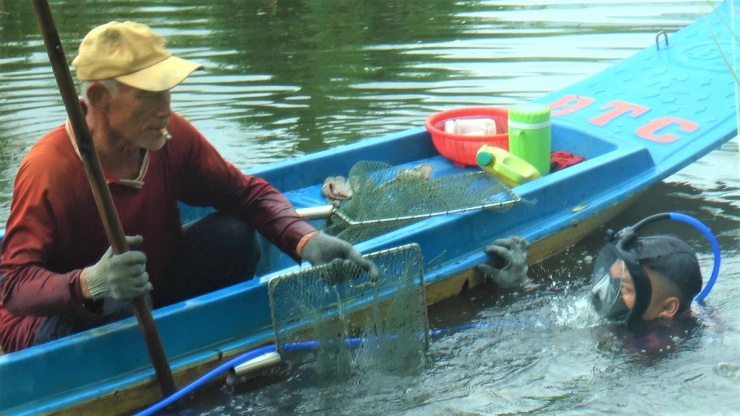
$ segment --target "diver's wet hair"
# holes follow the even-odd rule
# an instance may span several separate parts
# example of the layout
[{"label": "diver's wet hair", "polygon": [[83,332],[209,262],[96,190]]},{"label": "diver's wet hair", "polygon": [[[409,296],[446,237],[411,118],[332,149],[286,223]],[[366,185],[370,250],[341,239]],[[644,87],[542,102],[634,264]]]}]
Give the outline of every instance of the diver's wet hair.
[{"label": "diver's wet hair", "polygon": [[679,291],[679,313],[687,310],[693,299],[701,290],[703,282],[697,257],[692,248],[684,241],[674,236],[668,235],[654,235],[656,236],[639,237],[629,245],[628,249],[636,258],[641,266],[649,268],[675,284]]}]

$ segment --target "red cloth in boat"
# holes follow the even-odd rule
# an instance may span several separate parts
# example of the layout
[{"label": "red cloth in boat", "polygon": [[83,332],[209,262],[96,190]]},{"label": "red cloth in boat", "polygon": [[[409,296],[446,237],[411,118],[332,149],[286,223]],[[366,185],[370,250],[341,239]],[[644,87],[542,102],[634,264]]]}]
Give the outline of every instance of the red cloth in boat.
[{"label": "red cloth in boat", "polygon": [[551,172],[557,171],[576,164],[584,160],[584,158],[580,156],[577,156],[572,153],[563,151],[556,151],[551,154]]},{"label": "red cloth in boat", "polygon": [[[84,169],[69,128],[60,126],[41,138],[22,161],[14,187],[14,194],[5,237],[2,242],[0,294],[0,344],[6,353],[25,348],[32,344],[35,332],[44,317],[74,311],[93,320],[98,309],[89,303],[85,305],[78,290],[78,282],[82,269],[96,263],[109,246]],[[235,213],[254,226],[262,235],[296,260],[301,261],[295,249],[302,237],[316,229],[297,215],[292,206],[282,194],[261,178],[245,175],[230,163],[226,162],[194,126],[182,117],[173,113],[167,127],[173,138],[160,150],[147,152],[138,179],[122,181],[106,172],[106,178],[126,235],[141,235],[145,238],[141,250],[147,254],[147,270],[154,288],[151,293],[156,306],[158,293],[168,287],[162,276],[173,258],[175,245],[182,234],[178,200],[194,206],[212,206],[221,211]]]}]

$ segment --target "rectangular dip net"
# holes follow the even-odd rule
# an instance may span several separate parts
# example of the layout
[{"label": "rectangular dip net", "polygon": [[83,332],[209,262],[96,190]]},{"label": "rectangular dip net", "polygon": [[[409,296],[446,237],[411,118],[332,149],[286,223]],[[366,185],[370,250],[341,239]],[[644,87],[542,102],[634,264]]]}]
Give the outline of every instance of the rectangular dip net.
[{"label": "rectangular dip net", "polygon": [[316,371],[334,376],[372,369],[388,369],[393,371],[416,368],[424,362],[424,356],[428,343],[428,324],[420,246],[412,244],[378,252],[367,256],[380,270],[380,277],[373,280],[361,269],[353,263],[341,260],[274,278],[268,284],[277,351],[284,356],[308,350],[315,355]]}]

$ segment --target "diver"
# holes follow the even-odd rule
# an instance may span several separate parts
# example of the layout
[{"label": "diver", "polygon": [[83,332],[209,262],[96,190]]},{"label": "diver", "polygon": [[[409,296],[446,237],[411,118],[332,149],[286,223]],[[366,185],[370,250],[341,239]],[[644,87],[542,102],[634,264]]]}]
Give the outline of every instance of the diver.
[{"label": "diver", "polygon": [[[601,316],[613,322],[631,324],[659,319],[669,320],[684,315],[693,300],[701,302],[707,296],[715,282],[719,271],[720,253],[716,238],[706,226],[694,218],[684,214],[674,213],[661,213],[646,218],[618,232],[607,231],[606,245],[595,258],[591,282],[590,298],[595,309]],[[486,263],[479,264],[476,268],[486,281],[491,281],[501,288],[520,287],[529,284],[527,258],[529,243],[521,237],[515,236],[495,241],[483,249],[490,257]],[[711,277],[702,292],[703,279],[696,254],[689,244],[674,236],[668,235],[639,236],[637,231],[646,225],[659,220],[675,220],[694,226],[708,238],[713,248],[715,260]]]}]

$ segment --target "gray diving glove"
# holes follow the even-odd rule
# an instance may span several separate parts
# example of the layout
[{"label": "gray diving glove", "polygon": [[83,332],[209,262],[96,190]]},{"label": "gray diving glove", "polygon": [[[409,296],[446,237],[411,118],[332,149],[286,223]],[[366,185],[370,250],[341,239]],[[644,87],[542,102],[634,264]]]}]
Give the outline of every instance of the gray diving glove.
[{"label": "gray diving glove", "polygon": [[336,237],[328,235],[323,232],[320,232],[307,240],[300,256],[315,266],[329,263],[336,259],[346,260],[355,264],[367,272],[370,279],[375,281],[379,276],[379,272],[377,268],[373,263],[362,257],[360,253],[355,250],[353,246],[349,243]]},{"label": "gray diving glove", "polygon": [[527,259],[529,244],[525,239],[517,236],[507,238],[497,240],[485,247],[484,251],[489,255],[490,259],[485,263],[479,264],[476,268],[483,276],[487,280],[493,281],[499,288],[510,288],[524,286],[531,282],[527,275],[528,268]]},{"label": "gray diving glove", "polygon": [[[114,256],[111,246],[97,263],[83,270],[82,277],[83,296],[98,300],[105,297],[109,297],[118,300],[129,300],[147,294],[152,288],[146,268],[146,257],[143,252],[131,250]],[[126,241],[131,248],[137,248],[143,241],[143,236],[127,237]]]}]

